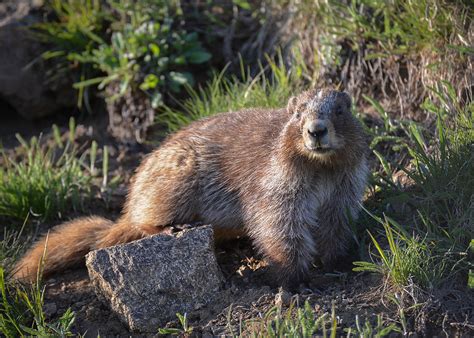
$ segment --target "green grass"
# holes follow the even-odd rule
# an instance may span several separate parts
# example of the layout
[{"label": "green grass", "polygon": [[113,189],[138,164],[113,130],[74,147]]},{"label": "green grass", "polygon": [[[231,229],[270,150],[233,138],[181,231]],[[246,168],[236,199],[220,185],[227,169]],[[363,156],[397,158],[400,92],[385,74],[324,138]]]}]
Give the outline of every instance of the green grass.
[{"label": "green grass", "polygon": [[3,157],[3,163],[0,169],[0,215],[19,220],[24,220],[28,214],[43,220],[59,217],[67,210],[80,207],[82,196],[91,192],[92,178],[96,171],[95,162],[97,146],[94,142],[89,150],[81,152],[75,141],[75,123],[71,118],[67,141],[61,136],[57,127],[53,126],[54,134],[54,141],[34,137],[28,142],[19,135],[17,137],[21,145],[13,154],[0,150]]},{"label": "green grass", "polygon": [[298,42],[305,53],[306,64],[315,64],[316,71],[330,77],[334,83],[341,82],[353,92],[356,102],[360,103],[363,94],[382,100],[399,116],[408,116],[421,121],[424,117],[420,105],[427,96],[433,97],[428,87],[443,79],[452,82],[458,93],[471,87],[472,57],[474,53],[470,31],[473,14],[471,1],[426,0],[414,1],[397,0],[389,1],[367,0],[356,0],[346,1],[330,0],[326,1],[284,1],[281,10],[292,10],[296,13],[290,25],[292,32],[300,32]]},{"label": "green grass", "polygon": [[377,219],[383,225],[384,231],[381,237],[388,242],[388,248],[384,249],[379,241],[371,234],[369,234],[375,248],[374,258],[376,262],[354,262],[355,266],[354,271],[369,271],[379,273],[383,275],[389,280],[390,284],[396,286],[401,289],[414,283],[426,290],[432,290],[440,286],[449,277],[451,273],[456,272],[456,265],[464,258],[459,253],[451,251],[441,252],[436,247],[436,243],[428,240],[420,235],[410,235],[398,224],[393,220],[387,217],[384,219]]},{"label": "green grass", "polygon": [[[471,14],[467,4],[463,6],[460,1],[456,4],[442,0],[403,1],[399,0],[389,2],[368,0],[352,0],[349,5],[336,1],[330,1],[322,10],[325,15],[323,19],[329,32],[349,40],[352,48],[356,49],[360,46],[366,44],[370,51],[379,53],[368,56],[373,57],[405,54],[409,55],[419,54],[426,50],[441,53],[453,49],[463,52],[474,53],[472,47],[465,43],[469,40],[464,39],[467,35],[466,29],[463,25]],[[450,46],[444,43],[451,41]]]},{"label": "green grass", "polygon": [[23,234],[27,223],[27,219],[25,219],[23,225],[19,231],[15,229],[10,229],[7,227],[4,228],[3,234],[2,241],[0,241],[0,267],[4,269],[8,273],[10,272],[14,264],[25,250],[27,246],[31,243],[30,237]]},{"label": "green grass", "polygon": [[242,64],[241,77],[234,76],[224,77],[225,70],[218,74],[214,75],[213,79],[206,85],[196,90],[188,87],[190,98],[181,103],[177,109],[166,107],[157,117],[157,123],[165,125],[170,131],[174,131],[196,120],[222,112],[235,111],[251,107],[274,108],[285,107],[290,96],[303,90],[304,83],[302,76],[304,68],[301,64],[288,68],[282,63],[269,60],[269,69],[263,70],[252,78]]},{"label": "green grass", "polygon": [[64,337],[73,336],[71,329],[75,319],[75,313],[69,309],[63,313],[60,317],[52,321],[47,318],[43,309],[44,303],[44,296],[45,290],[38,275],[36,282],[31,285],[23,285],[16,282],[9,277],[13,266],[20,256],[31,243],[30,237],[26,237],[22,234],[28,219],[25,219],[23,226],[19,232],[12,229],[4,229],[3,239],[0,243],[0,292],[1,296],[0,305],[0,333],[6,337],[22,337],[26,336],[45,337]]},{"label": "green grass", "polygon": [[0,332],[6,337],[22,337],[26,336],[45,337],[66,337],[73,336],[71,329],[75,319],[75,314],[69,309],[65,312],[56,321],[50,322],[46,319],[43,309],[44,301],[44,289],[39,282],[29,287],[26,287],[7,282],[4,269],[0,266],[0,290],[2,298],[0,304]]},{"label": "green grass", "polygon": [[[391,164],[379,153],[377,154],[381,163],[383,180],[373,181],[379,186],[375,189],[387,196],[402,197],[406,206],[405,215],[393,215],[397,220],[387,216],[382,217],[371,215],[383,228],[382,232],[369,234],[375,249],[373,262],[356,262],[356,271],[370,271],[381,273],[394,286],[399,290],[413,283],[427,291],[432,291],[437,288],[450,287],[458,275],[467,276],[472,265],[468,260],[470,243],[474,237],[472,221],[474,217],[474,153],[471,148],[474,143],[474,115],[473,104],[461,106],[449,83],[440,83],[435,93],[438,101],[425,101],[425,108],[437,117],[435,127],[431,130],[412,123],[404,129],[406,133],[404,140],[410,162],[408,166],[401,168],[411,180],[411,186],[403,188],[396,184],[392,178],[393,169],[397,164]],[[378,203],[386,203],[387,199],[383,199]]]},{"label": "green grass", "polygon": [[[309,302],[305,301],[303,306],[297,306],[295,302],[292,302],[287,310],[277,306],[271,308],[257,318],[241,321],[237,327],[231,323],[230,318],[232,308],[230,308],[227,326],[228,330],[226,334],[232,337],[313,337],[338,337],[342,336],[351,337],[382,337],[392,334],[401,332],[400,327],[393,323],[389,323],[383,320],[381,315],[375,315],[363,320],[356,314],[353,326],[342,322],[341,318],[337,316],[334,304],[331,313],[318,314],[315,308],[311,306]],[[173,328],[159,329],[159,334],[186,336],[191,334],[193,329],[186,321],[186,315],[177,314],[181,328]]]}]

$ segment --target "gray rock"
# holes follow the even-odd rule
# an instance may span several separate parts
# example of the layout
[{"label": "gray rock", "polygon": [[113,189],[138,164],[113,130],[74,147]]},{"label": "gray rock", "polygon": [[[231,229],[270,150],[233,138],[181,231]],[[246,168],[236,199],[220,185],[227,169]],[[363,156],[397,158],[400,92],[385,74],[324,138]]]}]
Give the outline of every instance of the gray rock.
[{"label": "gray rock", "polygon": [[274,302],[277,307],[281,309],[283,307],[287,307],[291,304],[292,296],[289,292],[285,290],[280,287],[277,294],[275,295]]},{"label": "gray rock", "polygon": [[183,314],[211,301],[223,282],[223,278],[215,257],[213,231],[212,226],[205,226],[182,231],[172,235],[156,235],[130,243],[90,252],[85,259],[91,280],[97,293],[119,316],[133,331],[148,332],[156,333],[159,327],[163,326],[169,321],[175,319],[178,312]]},{"label": "gray rock", "polygon": [[72,88],[70,79],[64,76],[60,76],[57,80],[51,81],[47,74],[47,69],[41,55],[47,48],[33,37],[27,27],[41,21],[41,14],[39,10],[43,4],[43,0],[5,0],[0,2],[0,99],[8,103],[18,113],[24,117],[30,119],[42,117],[55,112],[66,107],[71,107],[75,105],[76,95]]}]

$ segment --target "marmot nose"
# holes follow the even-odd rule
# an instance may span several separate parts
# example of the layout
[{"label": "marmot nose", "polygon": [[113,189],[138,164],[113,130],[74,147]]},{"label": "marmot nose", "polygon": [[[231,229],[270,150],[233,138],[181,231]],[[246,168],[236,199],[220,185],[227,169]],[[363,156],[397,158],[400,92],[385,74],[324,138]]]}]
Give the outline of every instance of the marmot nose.
[{"label": "marmot nose", "polygon": [[313,138],[318,139],[322,138],[323,137],[328,133],[328,129],[327,128],[324,124],[320,123],[313,123],[308,127],[307,131]]}]

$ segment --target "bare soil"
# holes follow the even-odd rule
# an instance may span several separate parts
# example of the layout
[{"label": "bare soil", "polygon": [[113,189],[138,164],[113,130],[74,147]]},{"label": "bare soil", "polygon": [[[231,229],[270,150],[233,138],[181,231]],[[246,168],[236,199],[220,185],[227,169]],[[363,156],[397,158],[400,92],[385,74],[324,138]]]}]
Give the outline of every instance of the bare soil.
[{"label": "bare soil", "polygon": [[[230,242],[224,247],[217,247],[217,258],[226,279],[223,289],[210,304],[188,314],[188,318],[195,334],[212,336],[239,332],[244,329],[243,323],[247,320],[260,317],[277,304],[285,309],[292,302],[302,305],[306,299],[317,309],[318,314],[330,313],[334,303],[338,315],[346,325],[351,323],[355,325],[355,313],[362,318],[375,314],[384,313],[384,310],[370,294],[379,282],[370,275],[347,272],[325,274],[315,270],[309,284],[301,287],[298,293],[292,294],[271,286],[270,276],[264,263],[255,257],[249,242],[244,239]],[[87,332],[86,337],[109,336],[125,337],[132,334],[113,312],[97,298],[91,285],[85,267],[61,273],[45,282],[46,289],[45,304],[46,313],[50,319],[56,319],[70,307],[76,312],[76,321],[73,329],[77,334]],[[169,327],[181,327],[176,320],[165,325]]]}]

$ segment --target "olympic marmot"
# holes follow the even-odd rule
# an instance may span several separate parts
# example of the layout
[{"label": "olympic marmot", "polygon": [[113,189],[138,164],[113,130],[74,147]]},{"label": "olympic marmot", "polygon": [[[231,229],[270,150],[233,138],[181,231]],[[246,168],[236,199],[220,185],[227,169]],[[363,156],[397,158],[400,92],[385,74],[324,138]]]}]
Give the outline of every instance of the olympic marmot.
[{"label": "olympic marmot", "polygon": [[[250,237],[254,245],[277,270],[283,284],[299,282],[307,273],[315,257],[319,256],[324,264],[330,264],[345,253],[351,236],[347,218],[357,218],[367,178],[367,142],[362,126],[351,113],[351,99],[347,93],[325,89],[307,91],[290,99],[285,109],[251,109],[220,114],[197,121],[168,137],[159,148],[146,157],[137,170],[130,187],[123,214],[115,223],[99,217],[80,218],[59,226],[49,234],[43,273],[50,273],[83,261],[85,254],[91,250],[136,240],[148,235],[159,233],[168,225],[198,222],[215,225],[216,239],[244,234]],[[34,245],[17,265],[16,279],[34,280],[46,243],[45,237]]]}]

